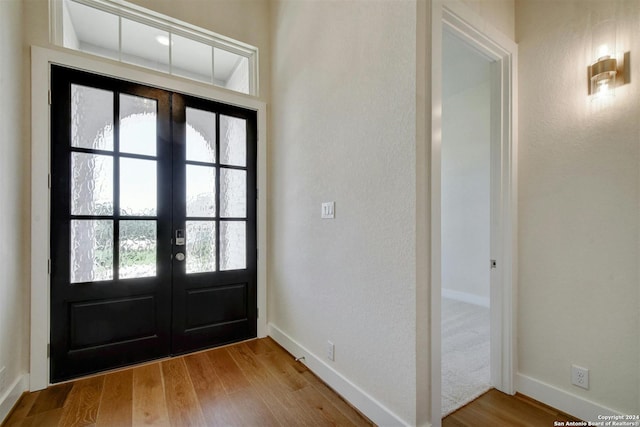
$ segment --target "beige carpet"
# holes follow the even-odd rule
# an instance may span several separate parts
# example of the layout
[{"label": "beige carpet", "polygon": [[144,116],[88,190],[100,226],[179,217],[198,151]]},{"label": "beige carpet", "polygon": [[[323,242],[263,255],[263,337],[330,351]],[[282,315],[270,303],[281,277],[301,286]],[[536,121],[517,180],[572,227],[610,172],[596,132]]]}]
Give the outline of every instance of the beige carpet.
[{"label": "beige carpet", "polygon": [[485,392],[490,388],[490,320],[488,308],[443,298],[442,303],[442,413],[443,417],[468,403]]}]

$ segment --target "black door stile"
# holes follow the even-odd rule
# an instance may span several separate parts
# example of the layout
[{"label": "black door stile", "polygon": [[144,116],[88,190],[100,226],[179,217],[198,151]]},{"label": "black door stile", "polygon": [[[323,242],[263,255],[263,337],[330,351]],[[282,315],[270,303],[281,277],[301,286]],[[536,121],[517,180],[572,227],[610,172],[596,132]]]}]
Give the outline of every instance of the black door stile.
[{"label": "black door stile", "polygon": [[[255,203],[256,121],[255,112],[85,72],[52,65],[51,148],[51,336],[51,381],[56,382],[108,369],[244,339],[256,336],[256,207]],[[185,261],[179,261],[174,255],[187,247],[176,246],[175,231],[185,228],[185,106],[246,119],[247,129],[246,194],[247,200],[246,219],[228,219],[246,222],[246,269],[186,274]],[[103,147],[71,146],[72,84],[113,92],[113,146],[110,150]],[[71,165],[73,157],[111,161],[113,186],[112,209],[98,212],[71,212],[71,186],[74,179]],[[94,235],[111,231],[112,277],[105,280],[71,282],[71,261],[72,255],[71,226],[74,220],[77,228],[91,224]],[[119,132],[120,94],[156,101],[156,150],[155,155],[123,152],[119,148]],[[121,187],[119,169],[121,162],[135,163],[156,164],[157,206],[155,214],[142,213],[137,215],[120,212],[119,195]],[[149,224],[155,224],[155,276],[132,278],[119,277],[120,230],[148,228]],[[104,257],[108,250],[86,252],[96,258]],[[237,307],[240,300],[236,291],[241,288],[244,293],[243,307]],[[122,245],[131,243],[139,251],[140,243],[127,237]],[[188,327],[193,318],[200,322],[196,327]],[[216,170],[235,167],[216,164]],[[206,298],[188,297],[201,292]],[[236,306],[228,309],[226,299]],[[221,313],[211,315],[213,306]],[[219,224],[221,220],[217,212],[215,220]],[[221,198],[218,187],[216,197]]]}]

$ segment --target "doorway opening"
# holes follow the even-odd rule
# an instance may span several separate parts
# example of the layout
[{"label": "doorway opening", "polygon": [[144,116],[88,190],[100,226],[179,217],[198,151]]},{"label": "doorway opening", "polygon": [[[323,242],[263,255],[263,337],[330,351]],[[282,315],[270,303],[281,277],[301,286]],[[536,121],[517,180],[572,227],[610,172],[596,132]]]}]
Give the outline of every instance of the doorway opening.
[{"label": "doorway opening", "polygon": [[495,62],[444,27],[442,42],[442,105],[441,214],[442,358],[442,416],[445,416],[468,403],[491,388],[490,313],[491,269],[491,217],[492,213],[491,162],[492,143],[491,114],[496,109],[492,107],[491,73],[498,71],[492,66]]},{"label": "doorway opening", "polygon": [[68,68],[53,66],[51,101],[51,383],[112,368],[251,338],[257,336],[257,154],[257,119],[255,111]]},{"label": "doorway opening", "polygon": [[[489,307],[483,315],[485,325],[488,312],[489,381],[487,385],[486,362],[482,364],[482,381],[474,394],[491,387],[508,394],[515,394],[515,297],[517,266],[517,91],[517,45],[491,26],[488,22],[460,3],[433,1],[431,11],[431,140],[429,164],[430,176],[430,246],[431,394],[430,398],[431,422],[434,427],[442,425],[443,395],[443,370],[453,357],[444,353],[443,320],[450,309],[442,297],[456,298],[467,307]],[[456,60],[463,62],[460,72],[445,69],[444,65],[453,41],[463,51]],[[466,147],[446,141],[448,134],[468,143],[488,134],[489,142]],[[483,338],[476,341],[486,361],[487,339]],[[457,106],[464,114],[459,119],[449,113]],[[477,104],[475,110],[462,109],[465,103]],[[481,123],[480,131],[469,125],[474,121]],[[448,81],[458,89],[444,88]],[[470,336],[471,327],[460,326]],[[454,283],[466,277],[466,284]],[[472,71],[474,61],[479,68]],[[458,191],[450,191],[457,185]]]}]

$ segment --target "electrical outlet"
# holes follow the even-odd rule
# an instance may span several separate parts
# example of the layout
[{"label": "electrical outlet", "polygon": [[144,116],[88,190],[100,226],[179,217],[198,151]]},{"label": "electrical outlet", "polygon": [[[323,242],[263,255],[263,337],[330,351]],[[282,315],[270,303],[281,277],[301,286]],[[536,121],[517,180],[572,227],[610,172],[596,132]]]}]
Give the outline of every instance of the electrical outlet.
[{"label": "electrical outlet", "polygon": [[2,394],[1,392],[5,390],[6,386],[6,370],[4,366],[0,368],[0,394]]},{"label": "electrical outlet", "polygon": [[326,349],[327,353],[327,358],[332,361],[335,361],[335,346],[333,342],[329,341],[327,341],[327,345]]},{"label": "electrical outlet", "polygon": [[589,369],[581,367],[576,365],[572,365],[571,374],[571,378],[572,384],[585,389],[589,390]]}]

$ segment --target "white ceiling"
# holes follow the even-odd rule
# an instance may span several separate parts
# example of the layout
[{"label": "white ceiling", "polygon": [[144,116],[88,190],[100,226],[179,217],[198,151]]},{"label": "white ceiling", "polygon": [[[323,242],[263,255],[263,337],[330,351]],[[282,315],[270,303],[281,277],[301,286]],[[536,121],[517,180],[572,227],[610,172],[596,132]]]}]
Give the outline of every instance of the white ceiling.
[{"label": "white ceiling", "polygon": [[[78,49],[100,54],[114,58],[118,58],[119,34],[118,17],[114,15],[68,0],[63,2],[71,22],[65,22],[65,33],[70,30],[72,38],[76,38],[79,44]],[[214,55],[214,73],[215,83],[224,86],[242,59],[241,56],[192,40],[177,36],[173,36],[176,38],[172,45],[173,65],[173,73],[211,82],[212,50]],[[161,45],[155,38],[159,35],[169,36],[168,32],[127,19],[122,18],[122,56],[125,60],[154,68],[168,69],[169,59],[169,47]]]}]

